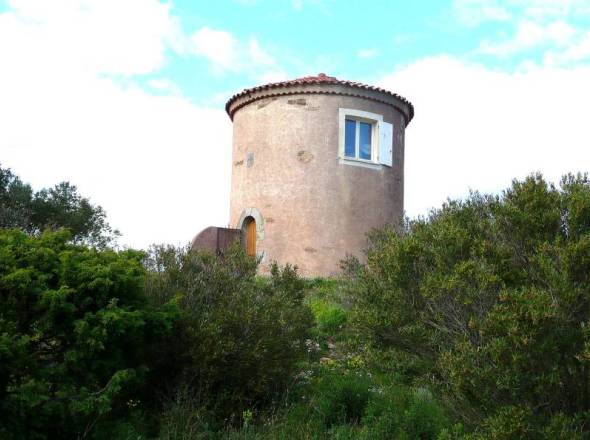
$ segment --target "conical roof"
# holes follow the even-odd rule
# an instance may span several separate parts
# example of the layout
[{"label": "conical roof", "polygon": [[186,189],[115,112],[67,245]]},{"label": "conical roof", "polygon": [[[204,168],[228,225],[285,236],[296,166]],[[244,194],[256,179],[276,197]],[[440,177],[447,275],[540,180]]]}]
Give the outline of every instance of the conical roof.
[{"label": "conical roof", "polygon": [[410,101],[402,96],[385,89],[379,87],[373,86],[358,82],[346,80],[341,80],[335,77],[327,75],[324,72],[317,75],[306,76],[285,81],[270,83],[250,88],[247,88],[232,96],[227,102],[225,108],[229,116],[233,119],[233,115],[241,106],[231,108],[232,104],[237,100],[244,97],[255,94],[259,92],[270,91],[273,89],[295,87],[309,85],[336,85],[380,93],[393,97],[407,105],[409,110],[407,117],[406,125],[414,117],[414,108]]}]

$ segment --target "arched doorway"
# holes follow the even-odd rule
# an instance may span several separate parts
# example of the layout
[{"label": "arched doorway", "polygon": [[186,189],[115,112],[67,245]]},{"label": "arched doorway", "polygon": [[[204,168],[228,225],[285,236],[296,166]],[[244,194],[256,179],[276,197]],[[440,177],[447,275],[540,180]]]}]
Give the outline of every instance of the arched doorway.
[{"label": "arched doorway", "polygon": [[244,219],[243,225],[244,243],[247,255],[254,257],[256,256],[256,236],[257,232],[255,219],[251,216],[249,216]]}]

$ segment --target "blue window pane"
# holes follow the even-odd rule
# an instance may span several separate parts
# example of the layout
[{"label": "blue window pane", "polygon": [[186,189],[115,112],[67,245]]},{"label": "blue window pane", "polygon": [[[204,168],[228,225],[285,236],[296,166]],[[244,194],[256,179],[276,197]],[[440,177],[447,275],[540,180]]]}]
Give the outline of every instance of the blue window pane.
[{"label": "blue window pane", "polygon": [[347,119],[345,127],[345,149],[344,153],[346,157],[355,157],[355,151],[356,129],[356,121]]},{"label": "blue window pane", "polygon": [[359,158],[367,160],[371,160],[371,143],[372,127],[370,123],[359,122]]}]

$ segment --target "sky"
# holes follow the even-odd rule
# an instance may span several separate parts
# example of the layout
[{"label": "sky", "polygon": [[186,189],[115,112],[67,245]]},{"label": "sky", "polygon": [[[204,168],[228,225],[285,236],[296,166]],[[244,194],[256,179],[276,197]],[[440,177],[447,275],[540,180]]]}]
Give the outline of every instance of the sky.
[{"label": "sky", "polygon": [[120,245],[143,248],[153,243],[187,244],[204,226],[228,226],[231,164],[231,122],[224,111],[225,101],[245,87],[321,73],[383,87],[411,100],[417,114],[406,130],[405,207],[407,216],[425,215],[449,198],[463,198],[472,190],[498,194],[513,181],[538,171],[556,183],[564,173],[590,170],[590,0],[366,0],[359,2],[344,0],[0,0],[0,166],[9,168],[37,190],[67,180],[107,212],[110,224],[121,231]]}]

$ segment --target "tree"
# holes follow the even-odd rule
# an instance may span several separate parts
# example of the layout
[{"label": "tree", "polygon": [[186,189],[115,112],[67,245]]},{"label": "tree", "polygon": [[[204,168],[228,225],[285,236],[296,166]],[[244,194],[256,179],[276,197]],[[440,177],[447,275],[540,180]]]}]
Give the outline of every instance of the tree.
[{"label": "tree", "polygon": [[158,361],[154,353],[158,346],[168,342],[178,316],[177,310],[172,304],[156,308],[150,307],[144,295],[145,270],[142,265],[143,253],[132,251],[116,252],[71,244],[68,231],[31,236],[14,229],[0,231],[0,437],[16,439],[47,438],[88,438],[91,433],[104,431],[109,422],[129,417],[133,404],[146,392],[144,387],[152,366]]},{"label": "tree", "polygon": [[31,203],[33,199],[33,192],[31,187],[23,182],[8,169],[4,169],[0,167],[0,227],[7,228],[19,228],[25,230],[29,229],[31,222]]},{"label": "tree", "polygon": [[89,200],[79,195],[76,187],[67,182],[63,182],[53,187],[34,192],[30,185],[23,183],[18,176],[14,175],[10,169],[4,169],[0,167],[0,228],[18,228],[32,234],[38,234],[47,229],[54,230],[62,228],[70,230],[73,243],[83,243],[103,247],[113,243],[118,235],[118,231],[112,229],[106,220],[106,214],[102,208],[91,204]]},{"label": "tree", "polygon": [[221,256],[208,253],[161,246],[152,248],[147,261],[148,273],[147,294],[156,303],[165,303],[175,298],[181,308],[182,318],[177,336],[178,354],[174,356],[175,366],[180,368],[178,379],[181,389],[185,389],[195,405],[215,412],[217,420],[239,420],[243,410],[262,408],[279,399],[291,383],[298,364],[306,355],[305,341],[313,324],[313,317],[308,306],[304,304],[304,283],[292,266],[281,268],[274,264],[270,278],[266,279],[256,277],[257,261],[247,255],[237,242]]},{"label": "tree", "polygon": [[590,185],[587,175],[565,176],[559,188],[549,184],[538,174],[516,182],[499,197],[471,194],[465,201],[450,201],[426,218],[407,221],[401,230],[392,228],[374,232],[365,263],[354,274],[352,287],[355,304],[357,329],[378,346],[393,348],[420,358],[429,366],[427,374],[452,403],[456,413],[485,437],[502,438],[575,438],[587,431],[590,397]]}]

